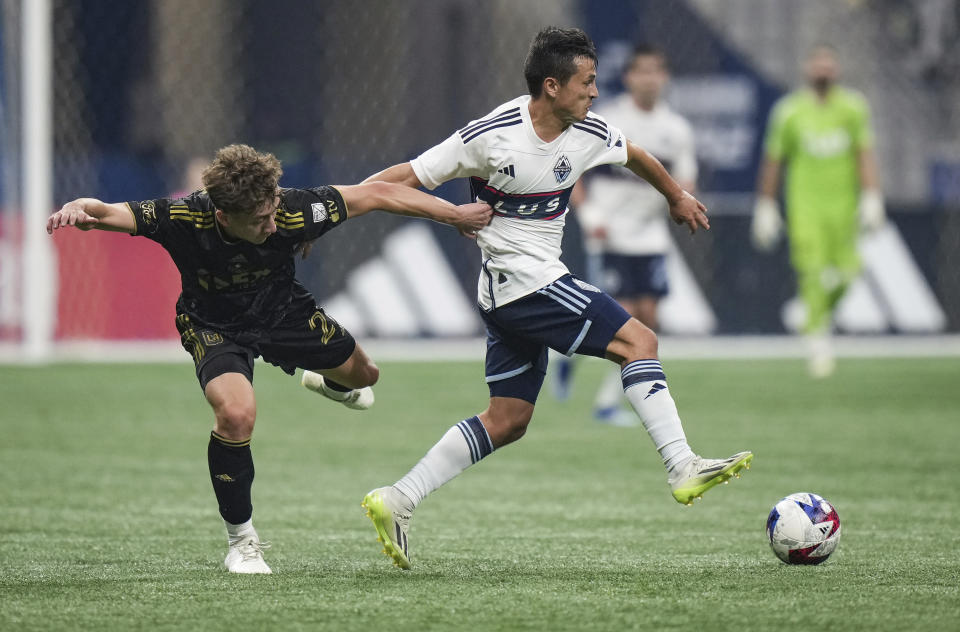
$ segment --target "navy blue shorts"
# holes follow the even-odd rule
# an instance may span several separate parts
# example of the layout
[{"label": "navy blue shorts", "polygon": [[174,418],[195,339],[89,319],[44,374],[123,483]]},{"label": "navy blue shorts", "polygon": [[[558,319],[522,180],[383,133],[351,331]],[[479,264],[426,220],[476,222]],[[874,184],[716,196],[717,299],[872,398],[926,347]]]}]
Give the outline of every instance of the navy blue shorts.
[{"label": "navy blue shorts", "polygon": [[619,329],[629,320],[630,316],[617,302],[594,286],[585,283],[568,274],[529,295],[488,312],[480,311],[487,328],[486,377],[491,397],[513,397],[535,403],[546,372],[548,347],[567,355],[579,354],[605,357],[607,347]]},{"label": "navy blue shorts", "polygon": [[662,297],[668,294],[669,289],[664,255],[628,255],[612,253],[602,253],[602,288],[612,296],[619,298],[636,298],[645,296]]}]

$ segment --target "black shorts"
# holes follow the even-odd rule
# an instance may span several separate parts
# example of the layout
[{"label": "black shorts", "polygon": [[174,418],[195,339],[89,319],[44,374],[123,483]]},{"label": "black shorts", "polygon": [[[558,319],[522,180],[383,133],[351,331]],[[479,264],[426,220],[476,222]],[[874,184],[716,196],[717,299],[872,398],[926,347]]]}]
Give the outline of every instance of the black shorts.
[{"label": "black shorts", "polygon": [[316,305],[294,310],[275,326],[268,329],[224,332],[191,319],[187,314],[179,313],[176,322],[182,345],[194,358],[197,377],[203,390],[213,378],[225,373],[234,372],[244,374],[252,383],[254,359],[259,357],[293,375],[296,369],[319,370],[337,367],[346,361],[354,351],[356,343],[352,335]]}]

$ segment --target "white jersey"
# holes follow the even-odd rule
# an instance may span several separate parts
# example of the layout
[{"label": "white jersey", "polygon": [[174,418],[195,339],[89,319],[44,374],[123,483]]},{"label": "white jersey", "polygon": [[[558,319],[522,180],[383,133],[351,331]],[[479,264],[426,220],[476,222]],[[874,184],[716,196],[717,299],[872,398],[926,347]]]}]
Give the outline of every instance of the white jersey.
[{"label": "white jersey", "polygon": [[[605,227],[607,236],[605,242],[591,244],[591,249],[630,255],[664,254],[670,242],[667,221],[668,212],[666,201],[654,187],[628,170],[616,166],[599,172],[593,172],[587,182],[587,198],[578,210],[578,217],[586,232],[596,227]],[[617,125],[630,140],[644,148],[661,162],[674,179],[683,182],[694,182],[698,176],[692,129],[688,122],[661,101],[649,113],[639,108],[629,94],[622,94],[597,110],[613,124]]]},{"label": "white jersey", "polygon": [[544,142],[535,134],[528,108],[530,96],[523,96],[501,105],[484,118],[473,121],[411,162],[414,171],[423,185],[431,190],[443,183],[456,177],[470,177],[473,197],[491,204],[495,212],[491,222],[478,233],[477,241],[482,253],[482,268],[478,285],[478,302],[485,311],[504,305],[543,287],[569,272],[560,260],[562,235],[569,197],[573,186],[584,171],[601,164],[625,164],[627,160],[626,139],[599,116],[589,113],[587,119],[571,126],[552,142]]}]

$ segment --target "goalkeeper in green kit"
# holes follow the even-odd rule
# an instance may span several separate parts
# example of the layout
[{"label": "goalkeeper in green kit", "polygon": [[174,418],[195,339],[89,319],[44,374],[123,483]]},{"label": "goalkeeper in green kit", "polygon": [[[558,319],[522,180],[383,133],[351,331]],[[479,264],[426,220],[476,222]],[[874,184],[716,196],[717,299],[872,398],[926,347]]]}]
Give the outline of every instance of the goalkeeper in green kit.
[{"label": "goalkeeper in green kit", "polygon": [[751,226],[752,241],[759,250],[771,250],[778,241],[783,225],[776,199],[782,166],[785,170],[786,221],[792,264],[796,273],[800,295],[806,308],[804,331],[809,341],[809,371],[813,377],[826,377],[833,372],[835,364],[829,338],[833,310],[860,269],[857,241],[860,230],[873,231],[883,225],[885,218],[883,199],[878,187],[868,106],[861,94],[837,85],[838,65],[835,51],[827,46],[818,46],[812,50],[805,63],[806,86],[781,98],[772,109],[764,144],[765,153],[760,172],[758,193]]}]

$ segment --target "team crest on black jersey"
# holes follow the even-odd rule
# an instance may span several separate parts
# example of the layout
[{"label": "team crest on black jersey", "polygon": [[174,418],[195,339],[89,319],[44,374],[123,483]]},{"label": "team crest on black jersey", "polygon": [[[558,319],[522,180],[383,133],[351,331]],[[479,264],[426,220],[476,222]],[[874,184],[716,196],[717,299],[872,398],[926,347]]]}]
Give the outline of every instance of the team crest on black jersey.
[{"label": "team crest on black jersey", "polygon": [[319,223],[324,220],[327,219],[328,215],[327,209],[323,202],[317,202],[311,204],[313,219],[313,223]]},{"label": "team crest on black jersey", "polygon": [[246,258],[243,254],[239,254],[230,259],[228,263],[228,268],[231,273],[237,273],[242,272],[248,263]]},{"label": "team crest on black jersey", "polygon": [[208,346],[212,346],[216,345],[221,344],[224,340],[221,334],[217,332],[209,331],[201,331],[204,343]]},{"label": "team crest on black jersey", "polygon": [[553,170],[558,184],[563,182],[568,177],[572,170],[571,164],[567,156],[562,155],[554,166]]}]

